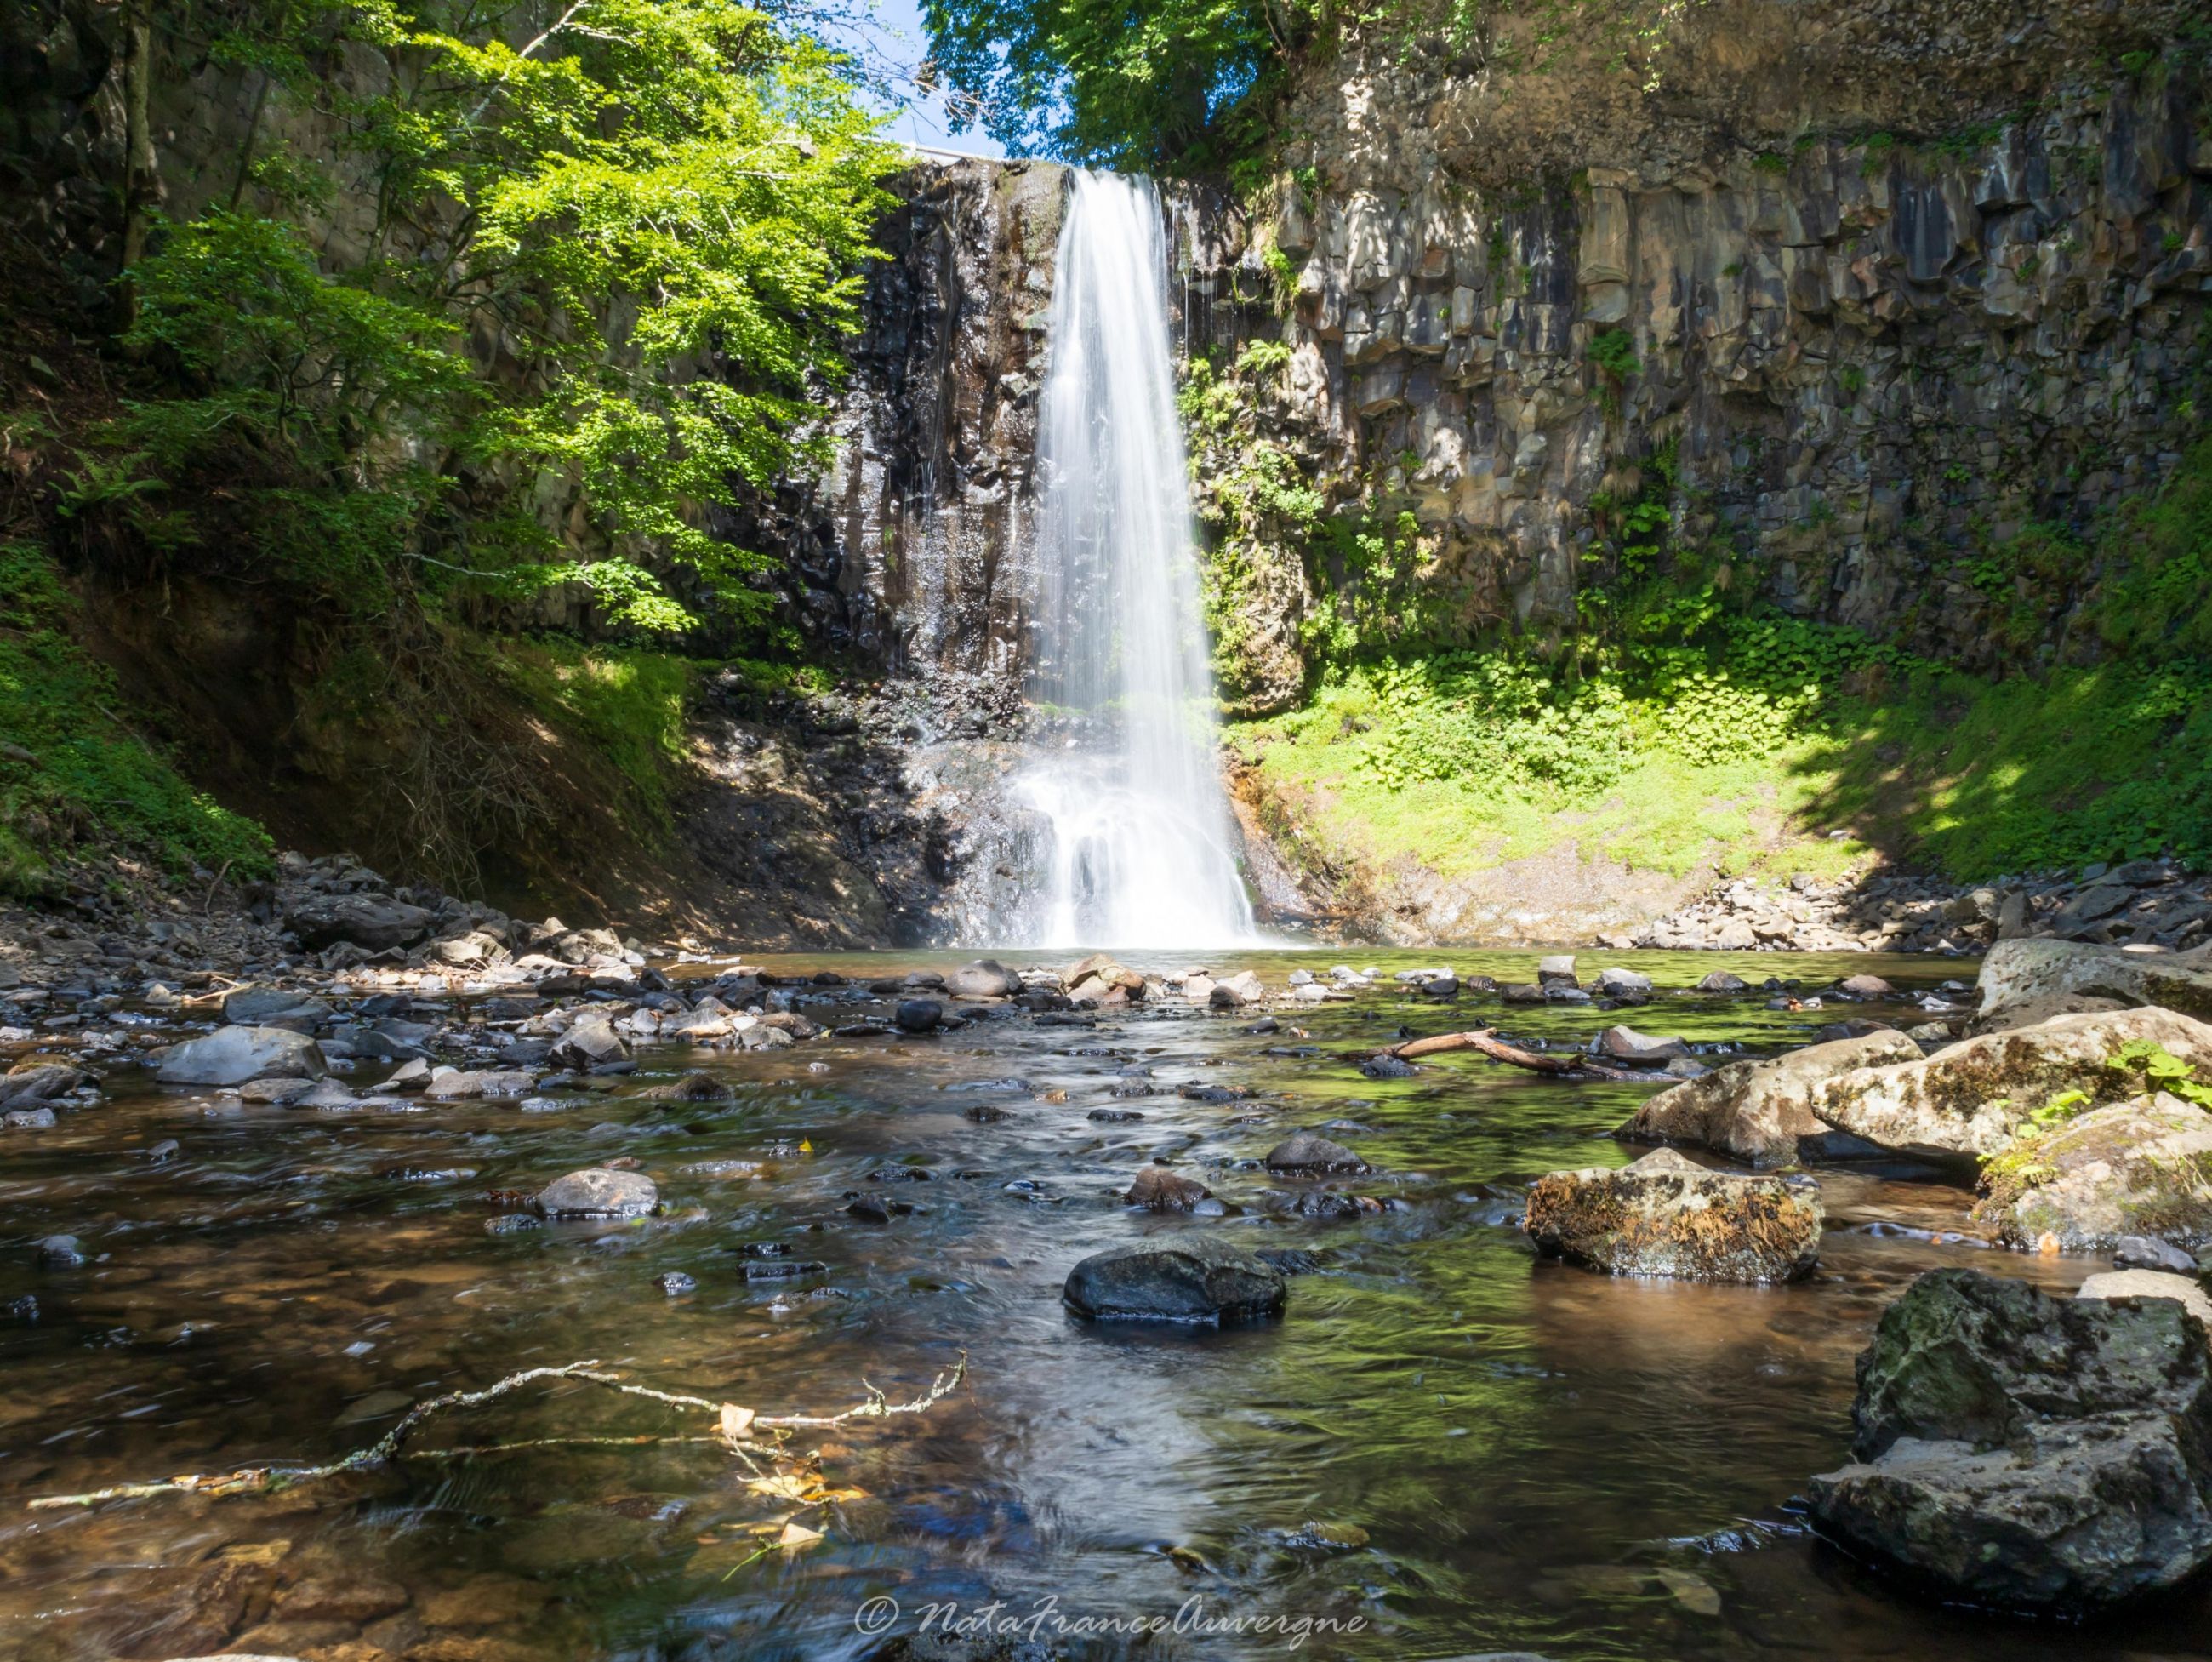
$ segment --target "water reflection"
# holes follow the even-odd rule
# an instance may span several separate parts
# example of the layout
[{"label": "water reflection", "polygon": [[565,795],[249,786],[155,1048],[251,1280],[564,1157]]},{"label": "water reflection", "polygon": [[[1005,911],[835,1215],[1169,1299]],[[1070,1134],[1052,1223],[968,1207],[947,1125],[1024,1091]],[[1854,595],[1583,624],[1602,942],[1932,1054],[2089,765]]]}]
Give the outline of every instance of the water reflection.
[{"label": "water reflection", "polygon": [[[1248,1034],[1237,1019],[1131,1013],[1084,1029],[991,1020],[936,1040],[834,1039],[779,1053],[646,1052],[639,1075],[557,1114],[472,1102],[401,1114],[269,1110],[138,1088],[4,1150],[0,1303],[35,1297],[39,1318],[0,1324],[0,1654],[27,1658],[173,1657],[228,1647],[343,1658],[857,1656],[860,1603],[1058,1599],[1071,1611],[1169,1613],[1195,1592],[1212,1612],[1358,1616],[1366,1631],[1306,1653],[1395,1658],[1525,1647],[1560,1658],[2197,1654],[2202,1600],[2087,1633],[1997,1626],[1913,1604],[1796,1533],[1790,1496],[1844,1452],[1853,1358],[1881,1306],[1926,1266],[1971,1263],[2068,1287],[2095,1265],[1998,1254],[1958,1238],[1969,1196],[1908,1170],[1832,1171],[1821,1273],[1790,1288],[1710,1288],[1617,1282],[1533,1259],[1510,1224],[1522,1185],[1543,1170],[1632,1158],[1606,1135],[1646,1093],[1636,1085],[1559,1086],[1458,1055],[1402,1081],[1369,1081],[1340,1056],[1395,1033],[1494,1021],[1520,1041],[1581,1042],[1613,1018],[1591,1008],[1434,1005],[1389,991]],[[765,1509],[723,1454],[697,1446],[537,1452],[405,1466],[270,1496],[129,1502],[74,1515],[23,1512],[27,1496],[281,1458],[324,1458],[374,1437],[409,1402],[530,1366],[605,1357],[665,1387],[774,1409],[842,1407],[864,1378],[902,1397],[966,1349],[971,1387],[921,1421],[826,1438],[823,1469],[870,1497],[836,1510],[823,1549],[739,1567]],[[1197,1228],[1321,1254],[1280,1324],[1203,1336],[1082,1326],[1057,1300],[1076,1258],[1143,1233]],[[667,1215],[645,1223],[490,1232],[484,1196],[626,1154],[660,1183]],[[1376,1171],[1336,1185],[1405,1207],[1345,1224],[1285,1215],[1255,1160],[1291,1128],[1329,1123]],[[664,1411],[567,1387],[448,1427],[452,1443],[684,1428]],[[1665,997],[1626,1016],[1642,1030],[1769,1049],[1835,1017],[1741,1000]],[[1201,1179],[1236,1210],[1219,1221],[1132,1215],[1115,1198],[1137,1166],[1158,1155]],[[732,1103],[655,1103],[637,1093],[695,1065],[729,1079]],[[744,1249],[769,1243],[827,1266],[824,1275],[748,1282]],[[80,1272],[36,1271],[27,1243],[65,1228],[100,1255]],[[894,1168],[912,1214],[869,1225],[844,1208]],[[1869,961],[1746,957],[1729,967],[1818,980]],[[1274,1653],[1279,1640],[1157,1642],[1153,1656]],[[1526,978],[1530,954],[1454,954],[1460,973]],[[1719,959],[1643,954],[1661,986],[1690,984]],[[1874,965],[1905,987],[1958,972],[1938,960]],[[1255,1096],[1217,1105],[1176,1095],[1185,1083],[1236,1083]],[[1240,953],[1270,976],[1322,957]],[[924,964],[889,955],[842,967],[885,975]],[[670,1300],[653,1282],[689,1274],[697,1291]]]}]

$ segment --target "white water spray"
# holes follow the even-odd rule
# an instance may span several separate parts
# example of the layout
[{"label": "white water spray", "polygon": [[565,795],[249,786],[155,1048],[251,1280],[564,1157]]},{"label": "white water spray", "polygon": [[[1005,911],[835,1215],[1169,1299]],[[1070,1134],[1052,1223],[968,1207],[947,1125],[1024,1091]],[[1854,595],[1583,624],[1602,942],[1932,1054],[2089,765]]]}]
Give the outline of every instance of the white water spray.
[{"label": "white water spray", "polygon": [[1037,946],[1205,948],[1254,941],[1254,916],[1236,864],[1231,815],[1218,766],[1212,685],[1197,595],[1197,557],[1188,507],[1187,461],[1176,409],[1163,281],[1166,268],[1160,205],[1150,183],[1078,171],[1060,240],[1039,439],[1041,598],[1031,690],[1035,699],[1085,717],[1086,737],[1024,770],[1017,788],[1050,826],[1042,893],[1030,928]]}]

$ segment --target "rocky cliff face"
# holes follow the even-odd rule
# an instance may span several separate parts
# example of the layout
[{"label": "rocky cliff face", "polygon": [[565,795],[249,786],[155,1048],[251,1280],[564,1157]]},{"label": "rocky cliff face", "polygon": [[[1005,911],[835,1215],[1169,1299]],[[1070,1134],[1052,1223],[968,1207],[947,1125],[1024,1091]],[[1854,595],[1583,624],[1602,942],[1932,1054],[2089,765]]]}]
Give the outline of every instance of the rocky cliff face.
[{"label": "rocky cliff face", "polygon": [[[2037,523],[2078,527],[2175,466],[2212,364],[2212,114],[2201,46],[2172,41],[2185,8],[2054,3],[2035,12],[1942,0],[1807,6],[1744,0],[1689,11],[1641,71],[1613,67],[1602,40],[1543,73],[1510,22],[1465,46],[1358,40],[1311,73],[1282,125],[1297,135],[1270,206],[1223,213],[1183,242],[1194,283],[1283,289],[1287,362],[1233,442],[1209,448],[1210,490],[1231,490],[1259,444],[1287,454],[1339,515],[1415,521],[1396,575],[1426,622],[1565,631],[1625,503],[1662,502],[1675,540],[1708,550],[1716,585],[1753,587],[1792,613],[1858,626],[1974,668],[2019,647],[1991,618],[2027,607],[2035,654],[2060,652],[2067,615],[2094,572],[2045,583],[1984,557]],[[1298,696],[1310,614],[1394,575],[1351,569],[1231,514],[1227,566],[1248,624],[1224,653],[1224,679],[1247,711],[1283,709]]]}]

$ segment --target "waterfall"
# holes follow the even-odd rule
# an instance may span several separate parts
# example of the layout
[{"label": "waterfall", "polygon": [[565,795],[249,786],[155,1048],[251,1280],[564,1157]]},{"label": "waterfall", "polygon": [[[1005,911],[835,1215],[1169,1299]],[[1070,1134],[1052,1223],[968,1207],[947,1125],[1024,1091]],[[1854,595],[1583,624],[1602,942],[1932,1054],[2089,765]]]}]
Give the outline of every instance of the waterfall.
[{"label": "waterfall", "polygon": [[1254,941],[1253,914],[1237,869],[1230,810],[1218,769],[1212,683],[1199,606],[1197,553],[1189,510],[1187,459],[1177,418],[1164,287],[1167,262],[1160,204],[1150,182],[1076,171],[1059,245],[1038,443],[1037,609],[1029,691],[1041,714],[1073,736],[1022,770],[1015,792],[1044,821],[1034,892],[1019,930],[1039,946],[1208,948]]}]

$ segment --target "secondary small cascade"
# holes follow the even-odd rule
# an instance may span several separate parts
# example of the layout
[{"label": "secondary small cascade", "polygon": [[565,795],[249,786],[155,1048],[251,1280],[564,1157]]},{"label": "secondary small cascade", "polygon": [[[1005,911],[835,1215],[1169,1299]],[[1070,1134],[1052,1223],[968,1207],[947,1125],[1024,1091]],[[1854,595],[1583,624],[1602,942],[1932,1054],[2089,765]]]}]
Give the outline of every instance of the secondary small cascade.
[{"label": "secondary small cascade", "polygon": [[1187,459],[1177,417],[1163,282],[1167,266],[1160,204],[1150,181],[1077,171],[1059,243],[1039,434],[1038,600],[1030,682],[1030,697],[1074,733],[1063,749],[1023,769],[1015,792],[1046,824],[1036,892],[1024,906],[1020,932],[1036,946],[1207,948],[1253,941],[1255,918],[1237,868],[1231,812],[1218,770],[1212,681],[1198,600],[1197,554],[1188,506]]}]

